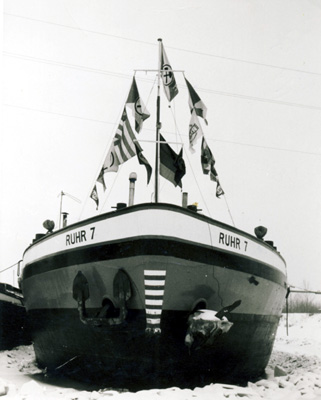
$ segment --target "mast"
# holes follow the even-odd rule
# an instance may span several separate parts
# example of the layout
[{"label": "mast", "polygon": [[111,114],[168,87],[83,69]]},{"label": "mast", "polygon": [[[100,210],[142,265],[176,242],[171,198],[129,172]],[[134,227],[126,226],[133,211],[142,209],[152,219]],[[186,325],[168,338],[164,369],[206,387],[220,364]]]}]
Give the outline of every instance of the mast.
[{"label": "mast", "polygon": [[61,224],[62,212],[62,206],[63,196],[66,194],[62,191],[61,190],[60,197],[61,195],[60,204],[59,219],[59,229],[61,228]]},{"label": "mast", "polygon": [[67,195],[69,197],[75,201],[79,203],[81,203],[81,201],[77,198],[74,196],[70,195],[70,194],[63,191],[61,191],[61,192],[58,196],[58,197],[61,196],[60,203],[59,220],[59,230],[61,227],[61,221],[64,213],[65,214],[69,214],[67,213],[62,212],[62,208],[63,196]]},{"label": "mast", "polygon": [[161,126],[160,117],[160,76],[162,67],[161,62],[162,64],[162,39],[160,38],[158,39],[159,45],[159,59],[158,68],[157,91],[157,96],[156,113],[157,117],[156,126],[156,141],[155,164],[155,203],[158,203],[159,175],[160,153],[160,130]]}]

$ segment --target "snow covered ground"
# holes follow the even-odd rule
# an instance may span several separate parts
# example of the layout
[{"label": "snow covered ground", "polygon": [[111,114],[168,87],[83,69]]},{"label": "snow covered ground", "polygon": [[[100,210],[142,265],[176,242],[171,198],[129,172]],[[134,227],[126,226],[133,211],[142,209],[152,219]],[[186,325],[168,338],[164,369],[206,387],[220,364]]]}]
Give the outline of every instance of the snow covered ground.
[{"label": "snow covered ground", "polygon": [[157,399],[172,400],[193,400],[258,399],[288,400],[305,399],[321,399],[321,314],[289,314],[289,335],[287,336],[285,315],[281,320],[277,334],[276,341],[269,365],[266,371],[266,378],[254,383],[249,382],[247,387],[243,387],[221,384],[213,384],[192,390],[173,387],[166,389],[159,389],[145,390],[134,393],[128,391],[108,388],[97,391],[81,387],[75,388],[71,381],[63,380],[54,382],[45,378],[35,365],[34,354],[32,346],[21,346],[12,350],[0,352],[0,397],[4,399],[29,400],[39,399],[88,400],[114,399],[121,400],[152,400]]}]

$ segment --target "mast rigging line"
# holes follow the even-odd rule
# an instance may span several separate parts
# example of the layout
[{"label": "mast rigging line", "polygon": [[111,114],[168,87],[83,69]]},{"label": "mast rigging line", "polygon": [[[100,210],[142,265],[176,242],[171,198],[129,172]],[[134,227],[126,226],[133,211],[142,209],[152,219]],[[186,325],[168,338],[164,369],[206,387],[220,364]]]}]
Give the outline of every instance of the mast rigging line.
[{"label": "mast rigging line", "polygon": [[[36,57],[21,55],[17,53],[12,53],[4,51],[3,54],[10,57],[23,59],[29,61],[55,65],[56,66],[62,66],[68,68],[72,68],[78,70],[83,70],[87,72],[113,76],[119,78],[131,79],[132,75],[103,70],[71,64],[59,62],[52,60],[44,59]],[[258,97],[229,92],[220,91],[212,89],[208,89],[196,87],[197,91],[221,96],[238,98],[243,100],[247,100],[268,103],[282,105],[299,108],[302,108],[320,111],[321,110],[321,106],[306,105],[306,104],[288,102],[284,101]],[[138,79],[145,82],[150,82],[152,79],[139,77]],[[186,89],[184,85],[178,84],[179,87]],[[185,71],[179,70],[174,70],[174,72],[183,72]],[[137,71],[148,71],[146,70],[134,70]]]},{"label": "mast rigging line", "polygon": [[[161,143],[168,144],[176,144],[183,145],[183,142],[171,141],[166,141],[158,140],[157,143],[163,144]],[[140,142],[138,143],[142,142],[155,143],[157,142],[155,140],[139,139],[141,140],[135,139],[134,138],[134,142]]]},{"label": "mast rigging line", "polygon": [[[194,180],[195,181],[202,199],[207,212],[210,217],[211,217],[211,214],[206,202],[206,201],[203,195],[200,187],[197,180],[189,158],[187,154],[187,152],[185,152],[185,157],[187,158],[190,168],[190,169],[192,172]],[[234,227],[236,227],[235,223],[230,210],[225,193],[223,195],[227,208],[229,214]],[[179,131],[175,116],[171,106],[171,111],[174,121],[177,132],[182,142],[182,136]],[[182,143],[183,147],[185,146]]]},{"label": "mast rigging line", "polygon": [[225,192],[223,195],[228,211],[231,219],[234,226],[235,228],[236,226],[230,210],[227,200]]},{"label": "mast rigging line", "polygon": [[[187,160],[195,182],[203,202],[206,209],[208,215],[211,217],[211,213],[207,205],[206,201],[204,197],[198,181],[196,178],[196,177],[193,167],[192,169],[192,164],[189,157],[188,152],[185,152],[184,158],[185,156]],[[174,122],[176,130],[175,134],[179,136],[181,141],[183,142],[182,137],[182,136],[179,130],[174,112],[172,107],[170,107],[171,112]],[[183,144],[183,148],[185,147]]]},{"label": "mast rigging line", "polygon": [[[287,149],[274,147],[265,146],[239,142],[224,140],[220,139],[208,138],[209,141],[214,141],[218,142],[234,144],[244,146],[254,147],[272,150],[282,151],[302,154],[318,156],[321,156],[321,153],[313,152],[309,152],[298,150]],[[73,118],[83,120],[105,124],[115,125],[115,122],[94,119],[81,117],[73,115],[66,114],[48,111],[42,110],[35,108],[28,107],[15,105],[4,103],[5,106],[15,108],[25,109],[25,110],[38,112],[56,115],[63,117]],[[164,131],[164,133],[171,134],[176,134],[173,132]],[[147,128],[143,129],[152,131],[154,130]],[[188,136],[185,134],[179,134],[182,136]]]},{"label": "mast rigging line", "polygon": [[[271,64],[263,63],[230,57],[192,50],[175,47],[171,46],[166,47],[176,51],[180,51],[199,55],[209,57],[220,59],[227,61],[238,62],[268,68],[283,70],[291,72],[307,74],[321,76],[321,73],[312,71],[307,71],[299,69],[287,67],[283,67]],[[72,26],[64,24],[52,22],[30,17],[28,17],[12,13],[5,12],[2,14],[9,16],[24,19],[31,21],[62,27],[83,32],[105,36],[123,40],[142,44],[150,46],[156,46],[155,43],[145,41],[106,33]]]},{"label": "mast rigging line", "polygon": [[[135,74],[137,72],[146,72],[144,73],[153,72],[168,72],[168,69],[158,69],[160,70],[156,69],[134,69]],[[184,74],[185,72],[185,70],[172,69],[169,71],[174,72],[180,72]]]}]

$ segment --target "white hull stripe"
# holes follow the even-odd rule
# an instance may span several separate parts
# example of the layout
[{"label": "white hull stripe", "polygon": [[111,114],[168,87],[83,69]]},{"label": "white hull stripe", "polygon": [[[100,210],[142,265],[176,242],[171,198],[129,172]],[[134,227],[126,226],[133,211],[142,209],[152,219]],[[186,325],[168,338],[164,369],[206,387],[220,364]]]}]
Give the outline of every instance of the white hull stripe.
[{"label": "white hull stripe", "polygon": [[160,328],[161,318],[165,288],[166,270],[144,270],[145,299],[146,319],[146,330],[150,332],[160,332]]},{"label": "white hull stripe", "polygon": [[145,300],[145,304],[146,306],[149,305],[159,306],[162,307],[163,303],[163,299],[159,300],[154,300],[146,298]]},{"label": "white hull stripe", "polygon": [[146,289],[147,284],[145,287],[145,296],[158,296],[156,297],[163,296],[164,294],[164,290],[158,289],[160,290],[154,290]]},{"label": "white hull stripe", "polygon": [[[143,209],[132,212],[98,220],[91,220],[75,226],[47,236],[27,249],[24,255],[24,266],[47,257],[78,248],[100,244],[140,238],[164,238],[181,242],[194,244],[248,258],[265,264],[285,274],[285,264],[281,257],[270,247],[257,239],[243,232],[219,223],[214,222],[210,223],[188,214],[169,209],[153,209]],[[148,279],[154,276],[164,279],[164,271],[147,269],[146,272]]]},{"label": "white hull stripe", "polygon": [[165,283],[165,279],[164,281],[162,276],[162,280],[147,280],[145,279],[144,281],[145,287],[148,286],[160,286],[164,287]]},{"label": "white hull stripe", "polygon": [[160,270],[144,270],[144,274],[146,278],[146,276],[151,276],[155,277],[155,279],[159,277],[165,277],[166,275],[166,271]]}]

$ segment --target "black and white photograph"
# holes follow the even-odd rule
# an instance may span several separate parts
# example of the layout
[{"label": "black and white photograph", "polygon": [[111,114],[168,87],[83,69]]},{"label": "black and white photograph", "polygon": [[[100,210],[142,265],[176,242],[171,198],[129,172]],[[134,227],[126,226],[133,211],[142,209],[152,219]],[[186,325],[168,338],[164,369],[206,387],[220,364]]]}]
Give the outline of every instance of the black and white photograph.
[{"label": "black and white photograph", "polygon": [[321,0],[148,0],[3,0],[1,48],[2,99],[0,157],[0,398],[20,400],[46,399],[51,400],[145,400],[269,399],[278,400],[321,400]]}]

